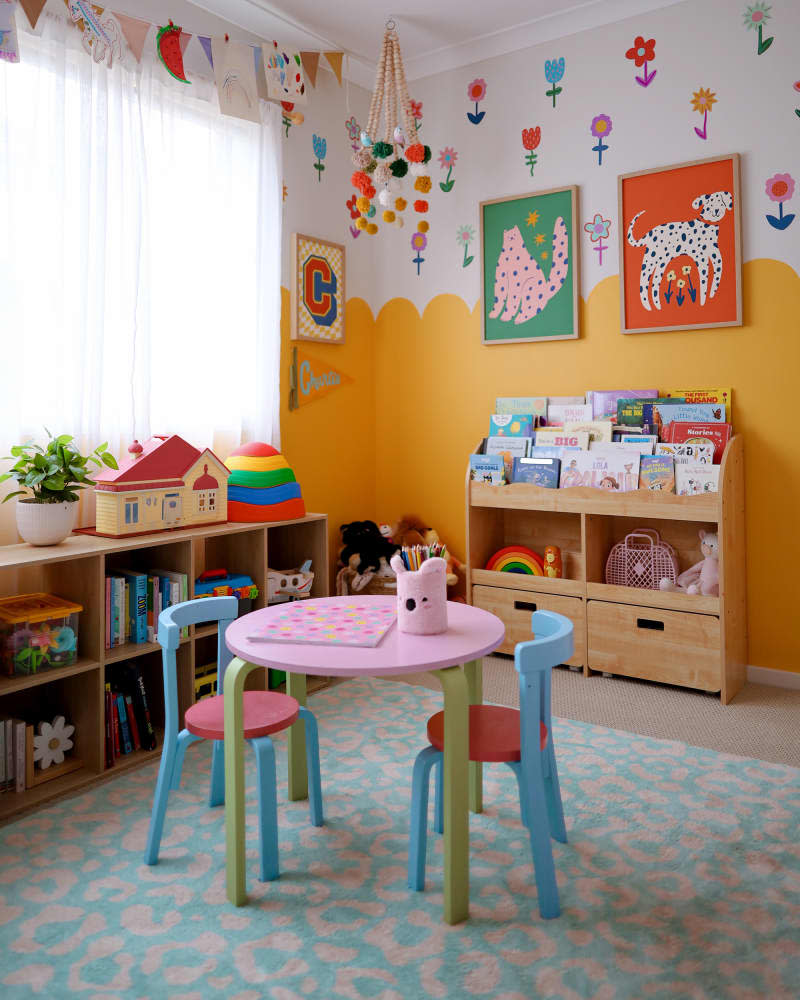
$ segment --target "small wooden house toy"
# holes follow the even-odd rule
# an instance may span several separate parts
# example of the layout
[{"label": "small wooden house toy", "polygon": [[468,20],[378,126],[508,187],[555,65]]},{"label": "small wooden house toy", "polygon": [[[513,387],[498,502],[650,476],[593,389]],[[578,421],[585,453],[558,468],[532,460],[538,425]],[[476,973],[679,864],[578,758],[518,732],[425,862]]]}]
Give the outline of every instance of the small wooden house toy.
[{"label": "small wooden house toy", "polygon": [[228,521],[227,492],[228,468],[208,449],[200,451],[177,435],[152,437],[143,444],[135,441],[129,449],[130,458],[120,463],[119,470],[104,469],[96,475],[96,534],[109,537],[120,537],[157,531],[198,526]]}]

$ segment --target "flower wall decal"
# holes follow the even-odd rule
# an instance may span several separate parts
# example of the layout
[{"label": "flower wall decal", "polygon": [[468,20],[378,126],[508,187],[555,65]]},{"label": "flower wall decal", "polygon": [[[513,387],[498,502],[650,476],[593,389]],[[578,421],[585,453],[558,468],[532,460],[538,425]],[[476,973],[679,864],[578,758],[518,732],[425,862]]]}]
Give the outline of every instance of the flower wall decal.
[{"label": "flower wall decal", "polygon": [[[800,79],[793,84],[793,88],[795,92],[800,93]],[[795,114],[800,118],[800,108],[795,108]]]},{"label": "flower wall decal", "polygon": [[591,242],[596,245],[592,247],[598,254],[598,263],[601,267],[603,262],[602,256],[603,252],[608,249],[608,245],[603,243],[603,239],[608,239],[610,231],[611,219],[604,219],[600,213],[596,213],[592,221],[588,222],[584,225],[584,230],[589,236]]},{"label": "flower wall decal", "polygon": [[457,233],[456,240],[459,245],[463,247],[463,255],[462,268],[466,268],[474,260],[474,256],[468,254],[468,250],[470,243],[475,239],[475,232],[473,226],[469,225],[463,225],[458,228]]},{"label": "flower wall decal", "polygon": [[417,253],[413,260],[417,267],[417,274],[419,277],[420,271],[420,267],[424,260],[420,252],[427,247],[427,238],[424,232],[417,231],[411,235],[411,247]]},{"label": "flower wall decal", "polygon": [[351,144],[351,148],[355,151],[361,148],[359,139],[361,130],[360,126],[354,115],[351,115],[351,117],[345,121],[345,127]]},{"label": "flower wall decal", "polygon": [[695,131],[699,138],[707,140],[707,131],[708,115],[717,101],[716,94],[708,89],[701,88],[697,92],[693,92],[691,101],[690,102],[694,111],[703,114],[703,125],[702,129],[695,127]]},{"label": "flower wall decal", "polygon": [[327,142],[325,138],[313,134],[312,139],[313,149],[318,161],[314,164],[314,168],[318,173],[318,181],[321,181],[321,175],[325,168],[322,162],[325,159],[327,150]]},{"label": "flower wall decal", "polygon": [[770,200],[778,204],[779,208],[778,216],[767,214],[766,218],[769,224],[774,228],[781,231],[786,229],[793,222],[795,217],[793,213],[784,215],[783,204],[792,198],[795,190],[795,182],[789,173],[776,173],[765,182],[765,191]]},{"label": "flower wall decal", "polygon": [[552,85],[550,90],[545,91],[546,96],[552,97],[553,106],[555,109],[556,103],[556,97],[562,92],[563,88],[556,86],[564,76],[565,68],[565,57],[559,57],[561,58],[545,61],[545,76],[547,81]]},{"label": "flower wall decal", "polygon": [[534,169],[538,159],[534,150],[539,146],[541,139],[541,127],[523,129],[521,134],[523,147],[528,152],[524,162],[530,167],[530,175],[534,176]]},{"label": "flower wall decal", "polygon": [[479,104],[485,98],[487,90],[487,85],[485,80],[481,78],[476,78],[468,84],[467,91],[467,95],[470,102],[475,104],[475,112],[467,112],[467,117],[469,121],[476,125],[482,121],[485,115],[485,111],[479,111]]},{"label": "flower wall decal", "polygon": [[767,38],[763,38],[763,27],[771,17],[771,5],[759,1],[747,6],[743,14],[744,24],[747,30],[754,30],[758,32],[757,55],[764,54],[770,47],[774,39],[774,35]]},{"label": "flower wall decal", "polygon": [[657,70],[648,73],[648,63],[655,60],[655,39],[646,40],[641,36],[637,36],[634,41],[633,46],[626,51],[626,58],[634,61],[636,69],[643,68],[643,76],[635,75],[636,82],[643,87],[648,87],[657,74]]},{"label": "flower wall decal", "polygon": [[458,157],[457,152],[451,147],[445,147],[439,154],[439,161],[441,169],[447,169],[447,174],[444,182],[439,183],[440,189],[445,193],[450,192],[455,184],[455,180],[451,178],[452,171]]},{"label": "flower wall decal", "polygon": [[592,150],[598,153],[598,165],[602,165],[602,153],[610,147],[603,142],[603,138],[607,136],[612,130],[612,120],[610,116],[606,114],[601,114],[594,117],[591,123],[590,129],[592,136],[597,139],[597,144],[592,147]]},{"label": "flower wall decal", "polygon": [[414,121],[414,128],[418,131],[421,127],[423,115],[423,102],[411,100],[409,102],[410,113]]}]

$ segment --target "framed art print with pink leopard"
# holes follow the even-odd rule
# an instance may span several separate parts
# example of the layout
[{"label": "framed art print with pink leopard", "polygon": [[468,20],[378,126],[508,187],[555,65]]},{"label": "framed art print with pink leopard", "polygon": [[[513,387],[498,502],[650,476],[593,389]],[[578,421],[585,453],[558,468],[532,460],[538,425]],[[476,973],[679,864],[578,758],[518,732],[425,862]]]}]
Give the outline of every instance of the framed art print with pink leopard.
[{"label": "framed art print with pink leopard", "polygon": [[578,216],[578,187],[572,186],[537,193],[481,202],[480,207],[482,258],[482,340],[488,344],[546,341],[578,338],[579,241],[575,233]]}]

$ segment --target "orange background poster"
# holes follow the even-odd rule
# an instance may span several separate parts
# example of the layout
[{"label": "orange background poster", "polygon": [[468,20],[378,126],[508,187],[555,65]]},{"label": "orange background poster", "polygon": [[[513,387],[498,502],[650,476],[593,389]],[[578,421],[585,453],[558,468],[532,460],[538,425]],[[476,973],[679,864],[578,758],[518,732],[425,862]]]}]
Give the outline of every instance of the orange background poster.
[{"label": "orange background poster", "polygon": [[[738,163],[736,156],[624,177],[620,181],[620,218],[621,222],[623,331],[677,329],[697,325],[737,325],[741,323],[739,302],[740,262],[738,249],[739,209]],[[692,208],[696,197],[729,191],[733,209],[725,211],[717,223],[708,212],[706,220],[712,227],[708,235],[716,238],[722,259],[722,277],[715,295],[701,302],[698,261],[688,254],[676,252],[680,246],[680,224],[695,220],[703,223],[703,207]],[[657,259],[669,256],[660,281],[660,310],[654,306],[652,281],[646,292],[650,311],[642,304],[640,291],[643,261],[652,251],[651,246],[632,246],[628,240],[628,227],[638,212],[643,212],[636,221],[633,232],[634,241],[642,241],[653,227],[676,224],[676,228],[665,233],[655,247]],[[699,246],[698,259],[705,258],[708,264],[707,294],[713,283],[713,267]],[[725,201],[720,197],[710,206],[718,211]],[[671,271],[676,277],[668,280]]]}]

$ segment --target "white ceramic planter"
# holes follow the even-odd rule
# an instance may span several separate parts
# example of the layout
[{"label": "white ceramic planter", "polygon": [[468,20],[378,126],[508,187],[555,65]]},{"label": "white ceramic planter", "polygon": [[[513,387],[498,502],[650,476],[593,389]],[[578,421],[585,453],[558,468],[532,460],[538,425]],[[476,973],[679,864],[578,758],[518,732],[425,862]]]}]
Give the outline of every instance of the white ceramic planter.
[{"label": "white ceramic planter", "polygon": [[77,501],[57,503],[37,503],[21,498],[16,505],[16,519],[18,532],[24,540],[30,544],[43,546],[57,544],[64,540],[72,531],[75,525],[79,505]]}]

